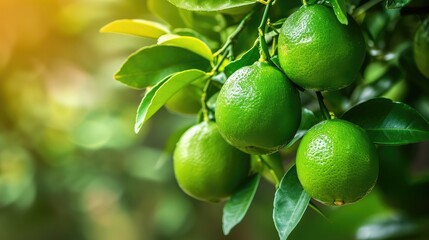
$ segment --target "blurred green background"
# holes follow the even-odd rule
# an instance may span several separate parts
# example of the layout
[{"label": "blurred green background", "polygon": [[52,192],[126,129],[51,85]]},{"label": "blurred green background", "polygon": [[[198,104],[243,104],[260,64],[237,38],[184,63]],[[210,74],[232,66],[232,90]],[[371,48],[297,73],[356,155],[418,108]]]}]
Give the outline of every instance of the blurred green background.
[{"label": "blurred green background", "polygon": [[[278,239],[271,216],[275,188],[266,181],[261,185],[248,214],[242,223],[227,237],[223,236],[221,228],[222,204],[212,204],[195,201],[181,192],[174,179],[170,154],[162,150],[172,134],[194,123],[195,117],[178,116],[163,110],[150,121],[139,135],[134,135],[133,128],[135,111],[144,92],[127,88],[113,79],[113,75],[127,56],[139,48],[155,42],[141,38],[98,33],[99,28],[115,19],[128,18],[157,19],[149,13],[145,0],[0,0],[0,239],[11,240],[83,239],[94,240],[181,239],[247,239],[251,240]],[[377,232],[389,231],[406,239],[424,239],[414,233],[423,231],[421,226],[427,226],[427,207],[416,211],[424,216],[410,217],[380,194],[395,199],[400,195],[396,183],[387,188],[387,194],[377,188],[368,197],[356,204],[339,208],[321,207],[330,220],[326,220],[309,208],[291,239],[373,239]],[[422,199],[403,199],[406,205],[427,206],[429,190],[425,184],[416,196],[427,195]],[[400,158],[386,150],[387,159]],[[374,221],[374,225],[361,226]],[[403,169],[398,159],[398,168]]]}]

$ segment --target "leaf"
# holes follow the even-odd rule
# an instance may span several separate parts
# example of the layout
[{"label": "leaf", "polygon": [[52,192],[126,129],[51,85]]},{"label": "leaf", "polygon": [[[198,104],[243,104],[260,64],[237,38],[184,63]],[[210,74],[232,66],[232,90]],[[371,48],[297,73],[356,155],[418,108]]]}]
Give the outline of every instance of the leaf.
[{"label": "leaf", "polygon": [[161,24],[156,22],[139,19],[120,19],[122,20],[117,20],[110,23],[104,26],[100,30],[100,32],[107,33],[113,33],[126,34],[136,36],[149,38],[156,39],[163,35],[169,33],[168,28]]},{"label": "leaf", "polygon": [[158,44],[160,45],[164,45],[180,47],[186,49],[195,53],[205,58],[210,61],[213,61],[213,54],[210,48],[204,42],[197,38],[188,36],[182,36],[171,34],[167,34],[162,36],[158,39]]},{"label": "leaf", "polygon": [[175,74],[170,77],[165,78],[147,92],[143,98],[138,108],[137,113],[135,127],[135,132],[138,133],[142,126],[175,94],[184,87],[193,82],[208,76],[205,72],[196,69],[192,69],[181,72]]},{"label": "leaf", "polygon": [[248,210],[253,199],[260,182],[260,174],[256,175],[239,190],[233,194],[224,207],[223,212],[223,220],[222,218],[223,226],[223,231],[224,235],[228,235],[235,226],[241,222]]},{"label": "leaf", "polygon": [[410,0],[387,0],[386,3],[385,7],[388,9],[401,8],[405,6],[412,1]]},{"label": "leaf", "polygon": [[188,28],[177,28],[173,30],[173,33],[182,36],[188,36],[197,38],[201,40],[207,44],[211,49],[218,49],[219,47],[219,43],[216,41],[212,40],[198,32],[192,29]]},{"label": "leaf", "polygon": [[172,4],[166,0],[148,0],[147,3],[148,8],[153,14],[157,16],[163,20],[173,28],[181,27],[185,27],[186,25],[182,19],[179,13],[179,9]]},{"label": "leaf", "polygon": [[367,131],[372,141],[377,144],[390,145],[398,145],[429,141],[429,123],[414,109],[408,105],[400,102],[395,102],[389,99],[383,98],[375,98],[362,103],[355,106],[346,112],[342,117],[344,119],[359,125]]},{"label": "leaf", "polygon": [[302,138],[309,129],[320,121],[312,111],[306,108],[303,108],[301,114],[301,121],[298,129],[293,139],[287,144],[286,148],[290,147],[295,143]]},{"label": "leaf", "polygon": [[180,8],[181,8],[193,11],[216,11],[233,8],[243,6],[254,4],[257,1],[253,0],[169,0],[172,4]]},{"label": "leaf", "polygon": [[285,175],[281,181],[280,185],[275,194],[274,203],[273,218],[275,226],[279,234],[280,239],[283,240],[287,239],[290,234],[297,225],[302,217],[307,207],[311,197],[304,191],[298,178],[295,165],[285,174]]},{"label": "leaf", "polygon": [[228,77],[234,73],[234,72],[243,67],[246,66],[252,65],[254,62],[258,61],[260,56],[259,51],[259,46],[258,41],[257,41],[252,48],[245,53],[243,55],[241,58],[230,63],[225,67],[225,71],[224,71],[227,77]]},{"label": "leaf", "polygon": [[212,39],[219,39],[220,29],[224,29],[227,27],[227,23],[225,17],[221,14],[217,12],[199,12],[191,11],[184,9],[179,9],[179,13],[187,28],[190,28]]},{"label": "leaf", "polygon": [[345,25],[348,25],[347,13],[346,9],[346,5],[345,0],[331,0],[331,4],[332,4],[335,15],[336,15],[339,22]]},{"label": "leaf", "polygon": [[208,60],[193,52],[183,48],[172,46],[156,45],[154,46],[144,47],[133,54],[127,59],[119,71],[115,74],[115,78],[119,81],[131,87],[138,88],[143,88],[154,85],[166,77],[174,73],[190,69],[209,70],[211,66]]}]

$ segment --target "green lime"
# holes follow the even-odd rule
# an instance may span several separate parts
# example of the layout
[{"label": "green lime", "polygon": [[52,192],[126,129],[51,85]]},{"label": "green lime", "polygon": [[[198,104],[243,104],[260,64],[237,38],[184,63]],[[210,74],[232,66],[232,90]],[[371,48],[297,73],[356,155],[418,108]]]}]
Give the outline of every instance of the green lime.
[{"label": "green lime", "polygon": [[215,115],[220,132],[227,142],[241,150],[247,153],[258,155],[269,154],[277,151],[289,142],[293,137],[297,130],[300,123],[301,115],[301,107],[299,93],[293,85],[281,71],[265,62],[257,62],[252,65],[244,67],[233,73],[227,80],[221,90],[217,99]]},{"label": "green lime", "polygon": [[297,151],[296,164],[298,177],[306,192],[310,194],[313,198],[327,205],[342,205],[352,203],[360,199],[370,192],[377,181],[379,165],[377,153],[365,130],[358,126],[344,120],[334,119],[321,122],[311,128],[303,138]]},{"label": "green lime", "polygon": [[301,7],[287,18],[280,31],[278,47],[278,53],[281,66],[284,71],[289,78],[298,85],[308,90],[323,91],[329,91],[341,89],[351,84],[357,79],[359,70],[362,65],[365,55],[366,48],[363,35],[357,23],[350,16],[348,25],[341,24],[331,8],[321,5],[318,4]]},{"label": "green lime", "polygon": [[420,71],[425,77],[429,78],[429,18],[428,16],[418,28],[414,36],[413,46],[414,58],[417,66]]},{"label": "green lime", "polygon": [[229,145],[221,136],[218,131],[217,125],[213,122],[203,122],[194,126],[185,132],[177,143],[174,153],[174,169],[176,180],[183,191],[196,199],[213,202],[218,202],[227,198],[247,179],[250,171],[250,156]]}]

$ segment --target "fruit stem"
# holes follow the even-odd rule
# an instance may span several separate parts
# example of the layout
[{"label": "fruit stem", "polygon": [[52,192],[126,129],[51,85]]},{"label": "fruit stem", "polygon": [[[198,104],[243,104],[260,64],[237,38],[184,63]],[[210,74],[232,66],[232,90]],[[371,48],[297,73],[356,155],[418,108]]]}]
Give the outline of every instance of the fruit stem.
[{"label": "fruit stem", "polygon": [[208,79],[203,90],[203,92],[201,98],[202,111],[203,115],[203,119],[206,123],[209,119],[209,108],[207,104],[207,92],[211,85],[211,79]]},{"label": "fruit stem", "polygon": [[364,13],[369,9],[381,2],[384,0],[371,0],[362,5],[358,8],[356,8],[352,15],[353,17],[354,19],[363,13]]},{"label": "fruit stem", "polygon": [[275,181],[275,186],[277,189],[280,183],[280,179],[281,180],[284,174],[284,169],[278,167],[274,165],[270,164],[270,162],[265,159],[264,156],[260,155],[258,155],[258,157],[262,162],[269,170],[270,174],[272,175]]},{"label": "fruit stem", "polygon": [[212,55],[215,57],[225,52],[229,47],[231,45],[235,42],[236,39],[242,31],[243,31],[250,21],[255,13],[259,11],[262,8],[260,7],[256,7],[243,18],[235,30],[231,35],[229,35],[227,40],[221,48]]},{"label": "fruit stem", "polygon": [[229,55],[230,55],[229,51],[225,51],[221,58],[217,63],[216,66],[212,69],[211,73],[214,74],[218,71],[220,67],[223,63],[227,57]]},{"label": "fruit stem", "polygon": [[309,5],[308,4],[307,0],[302,0],[303,5],[305,6]]},{"label": "fruit stem", "polygon": [[319,91],[316,92],[316,93],[319,105],[321,111],[323,116],[326,120],[331,119],[329,111],[324,103],[324,98],[321,92]]},{"label": "fruit stem", "polygon": [[261,57],[260,61],[267,61],[271,62],[270,58],[270,54],[269,52],[267,43],[265,37],[266,28],[268,20],[269,14],[270,9],[273,3],[273,0],[268,0],[266,4],[263,16],[260,24],[258,28],[259,36],[260,39]]}]

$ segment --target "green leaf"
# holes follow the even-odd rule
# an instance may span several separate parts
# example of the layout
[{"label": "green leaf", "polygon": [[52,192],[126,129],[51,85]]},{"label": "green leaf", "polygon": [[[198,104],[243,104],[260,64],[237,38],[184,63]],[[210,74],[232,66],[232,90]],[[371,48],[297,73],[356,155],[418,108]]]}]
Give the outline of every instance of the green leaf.
[{"label": "green leaf", "polygon": [[179,9],[179,13],[185,24],[187,28],[190,28],[214,40],[219,39],[220,30],[227,28],[227,23],[225,17],[221,14],[217,12],[199,12],[191,11],[184,9]]},{"label": "green leaf", "polygon": [[208,76],[205,72],[196,69],[192,69],[181,72],[175,74],[170,77],[166,77],[147,92],[143,98],[138,108],[136,118],[135,128],[135,132],[138,133],[142,126],[175,94],[184,87],[193,82]]},{"label": "green leaf", "polygon": [[331,4],[332,4],[335,15],[336,15],[339,22],[345,25],[348,25],[347,13],[346,9],[346,5],[345,0],[331,0]]},{"label": "green leaf", "polygon": [[388,9],[401,8],[405,6],[412,1],[410,0],[387,0],[386,3],[386,8]]},{"label": "green leaf", "polygon": [[390,145],[398,145],[429,141],[429,123],[414,109],[408,105],[400,102],[395,102],[389,99],[383,98],[375,98],[362,103],[355,106],[346,112],[342,117],[344,119],[359,125],[367,131],[372,141],[377,144]]},{"label": "green leaf", "polygon": [[188,36],[197,38],[201,40],[207,44],[211,49],[218,49],[219,47],[219,42],[212,40],[200,33],[190,28],[177,28],[173,30],[173,33],[182,36]]},{"label": "green leaf", "polygon": [[290,147],[295,143],[302,138],[309,129],[320,121],[312,111],[306,108],[303,108],[301,114],[301,120],[300,125],[293,139],[287,144],[286,148]]},{"label": "green leaf", "polygon": [[181,8],[193,11],[216,11],[233,8],[243,6],[254,4],[257,0],[169,0],[172,4],[180,8]]},{"label": "green leaf", "polygon": [[223,211],[223,220],[222,218],[223,226],[223,231],[224,235],[228,235],[232,229],[234,227],[241,222],[248,210],[253,199],[260,182],[260,174],[256,175],[240,189],[234,193],[225,205]]},{"label": "green leaf", "polygon": [[136,36],[149,38],[156,39],[163,35],[169,33],[169,30],[163,25],[159,23],[140,19],[124,19],[120,20],[116,20],[104,26],[100,30],[100,32],[107,33],[115,33],[126,34]]},{"label": "green leaf", "polygon": [[186,25],[182,19],[179,12],[179,9],[172,4],[166,0],[148,0],[147,3],[148,8],[153,14],[157,16],[163,20],[173,28],[181,27],[185,27]]},{"label": "green leaf", "polygon": [[302,217],[307,207],[311,197],[305,192],[298,178],[295,165],[285,174],[285,175],[281,181],[280,185],[275,194],[274,203],[273,217],[274,223],[279,235],[280,239],[283,240],[287,239],[290,234],[297,225]]},{"label": "green leaf", "polygon": [[153,86],[166,77],[174,73],[190,69],[197,69],[207,71],[211,68],[210,62],[203,57],[189,50],[174,46],[155,45],[155,46],[144,47],[133,54],[127,59],[119,71],[115,74],[115,78],[119,81],[131,87],[138,88],[143,88]]},{"label": "green leaf", "polygon": [[246,66],[252,65],[254,62],[258,61],[260,56],[259,51],[259,47],[258,40],[251,49],[249,49],[246,53],[245,52],[241,58],[230,63],[226,66],[224,71],[227,77],[228,77],[234,73],[234,72],[243,67]]},{"label": "green leaf", "polygon": [[210,61],[213,61],[213,54],[210,48],[204,42],[197,38],[188,36],[182,36],[171,34],[167,34],[162,36],[158,39],[158,44],[161,45],[175,46],[183,48],[193,52],[205,58]]}]

